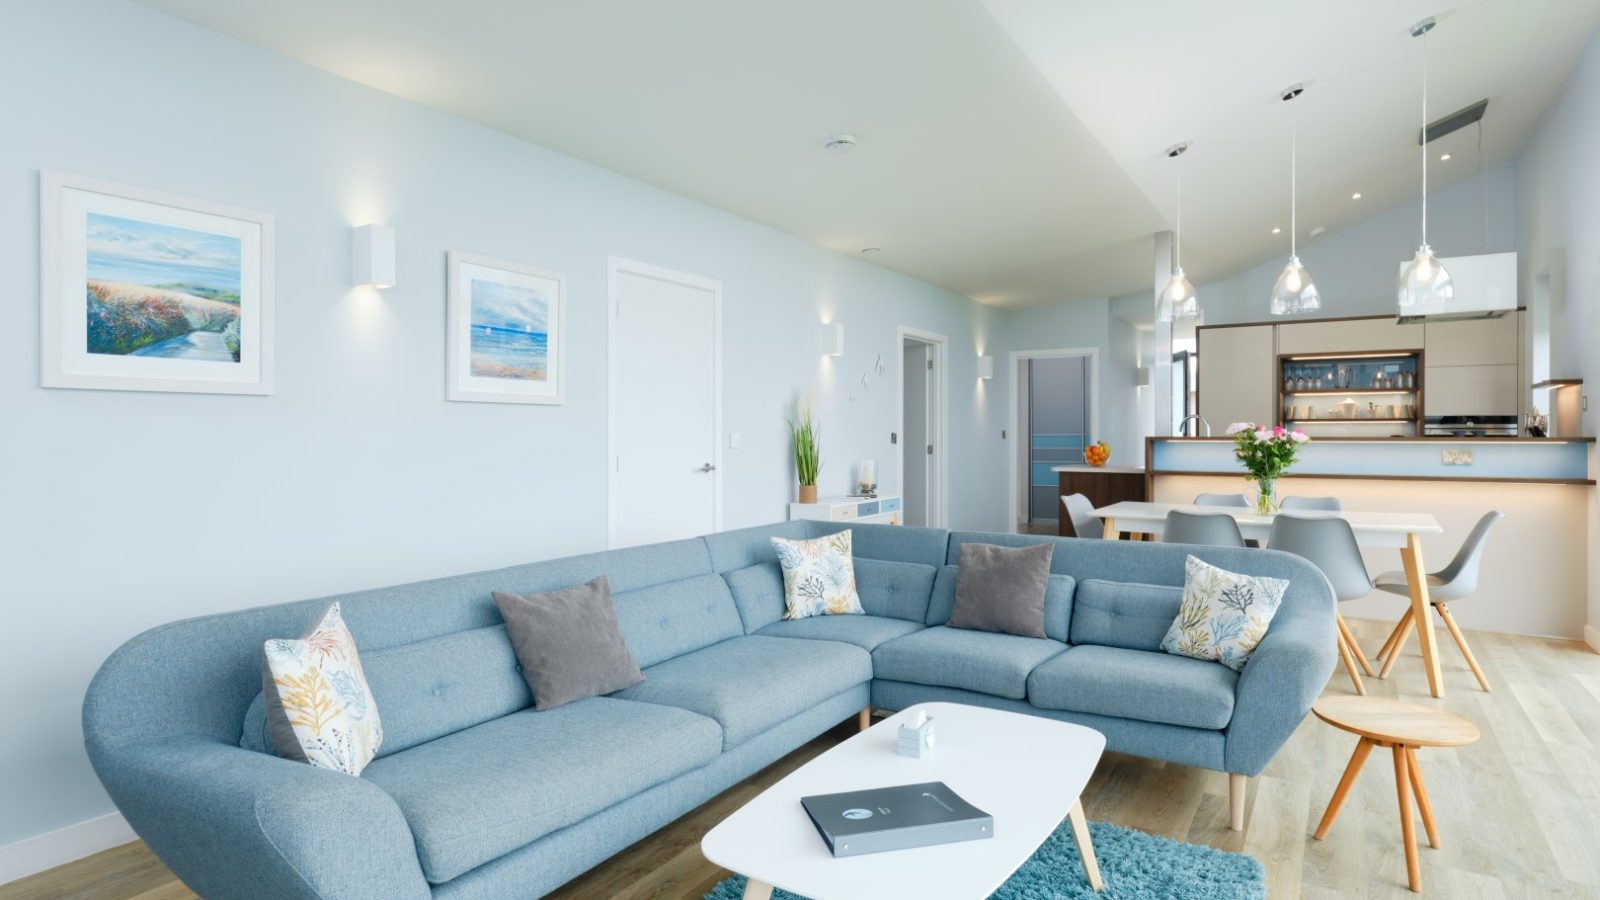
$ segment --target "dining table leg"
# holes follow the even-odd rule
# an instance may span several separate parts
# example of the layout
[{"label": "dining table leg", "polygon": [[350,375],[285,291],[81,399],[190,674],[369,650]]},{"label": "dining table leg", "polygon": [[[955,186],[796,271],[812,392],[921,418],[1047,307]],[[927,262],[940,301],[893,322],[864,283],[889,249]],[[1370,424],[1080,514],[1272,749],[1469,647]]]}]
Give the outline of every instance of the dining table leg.
[{"label": "dining table leg", "polygon": [[[1407,535],[1406,546],[1400,551],[1410,591],[1411,609],[1418,635],[1423,663],[1426,673],[1431,695],[1436,698],[1442,697],[1444,693],[1436,640],[1431,617],[1429,590],[1419,535],[1412,533]],[[1397,656],[1400,648],[1396,647],[1393,651]]]},{"label": "dining table leg", "polygon": [[1114,518],[1107,516],[1104,520],[1103,538],[1107,540],[1120,540],[1120,532],[1117,528]]}]

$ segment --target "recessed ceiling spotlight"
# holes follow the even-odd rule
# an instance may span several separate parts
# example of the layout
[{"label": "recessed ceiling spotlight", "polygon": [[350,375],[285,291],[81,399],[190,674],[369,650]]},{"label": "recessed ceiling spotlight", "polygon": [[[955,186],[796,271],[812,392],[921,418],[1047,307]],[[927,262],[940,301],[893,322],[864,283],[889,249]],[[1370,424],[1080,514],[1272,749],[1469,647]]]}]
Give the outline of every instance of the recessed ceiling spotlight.
[{"label": "recessed ceiling spotlight", "polygon": [[1271,229],[1271,233],[1275,235],[1281,233],[1281,227],[1275,227]]},{"label": "recessed ceiling spotlight", "polygon": [[855,149],[857,142],[853,135],[844,133],[828,135],[822,143],[823,149],[828,152],[838,154],[848,153]]},{"label": "recessed ceiling spotlight", "polygon": [[1353,193],[1351,199],[1354,200],[1358,200],[1362,199],[1362,193],[1358,191]]},{"label": "recessed ceiling spotlight", "polygon": [[1441,162],[1448,161],[1452,158],[1451,154],[1447,153],[1443,153],[1439,158]]},{"label": "recessed ceiling spotlight", "polygon": [[864,247],[860,252],[864,255],[875,255],[882,252],[881,248],[877,247]]}]

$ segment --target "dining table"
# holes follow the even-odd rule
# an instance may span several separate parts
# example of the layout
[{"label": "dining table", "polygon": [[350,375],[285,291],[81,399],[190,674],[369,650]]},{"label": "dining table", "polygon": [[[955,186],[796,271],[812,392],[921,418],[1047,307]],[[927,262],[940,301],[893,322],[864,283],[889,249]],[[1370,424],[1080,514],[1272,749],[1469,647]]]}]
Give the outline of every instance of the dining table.
[{"label": "dining table", "polygon": [[[1341,518],[1348,522],[1359,546],[1398,549],[1409,588],[1412,613],[1416,622],[1431,622],[1428,575],[1424,564],[1421,537],[1443,533],[1443,528],[1432,514],[1422,513],[1294,510],[1293,516],[1313,518]],[[1175,511],[1231,515],[1236,520],[1242,537],[1266,546],[1276,514],[1262,514],[1250,507],[1225,507],[1163,502],[1124,501],[1095,509],[1093,514],[1102,519],[1105,539],[1119,539],[1124,534],[1143,535],[1153,539],[1162,536],[1168,512]],[[1423,662],[1431,695],[1436,698],[1443,696],[1444,689],[1436,641],[1432,628],[1418,628]]]}]

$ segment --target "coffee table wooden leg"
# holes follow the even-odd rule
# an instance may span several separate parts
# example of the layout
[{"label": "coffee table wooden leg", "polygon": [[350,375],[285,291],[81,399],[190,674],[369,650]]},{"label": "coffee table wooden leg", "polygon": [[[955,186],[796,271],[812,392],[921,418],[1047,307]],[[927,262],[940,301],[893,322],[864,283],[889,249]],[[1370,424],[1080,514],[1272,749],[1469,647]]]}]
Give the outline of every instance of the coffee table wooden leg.
[{"label": "coffee table wooden leg", "polygon": [[1410,783],[1431,847],[1437,850],[1441,847],[1429,798],[1421,775],[1416,756],[1416,748],[1407,746],[1405,750],[1406,761],[1410,777]]},{"label": "coffee table wooden leg", "polygon": [[1068,815],[1088,882],[1093,890],[1098,891],[1102,890],[1103,884],[1086,819],[1081,806],[1081,800],[1076,800]]},{"label": "coffee table wooden leg", "polygon": [[1436,698],[1443,697],[1444,691],[1434,631],[1431,620],[1429,590],[1419,535],[1407,534],[1407,545],[1401,552],[1407,579],[1410,589],[1414,624],[1418,634],[1422,657],[1431,695]]},{"label": "coffee table wooden leg", "polygon": [[1405,747],[1397,744],[1393,746],[1394,771],[1396,780],[1397,795],[1402,835],[1404,844],[1409,886],[1412,891],[1420,893],[1422,889],[1415,831],[1408,789],[1409,778]]},{"label": "coffee table wooden leg", "polygon": [[752,878],[747,878],[746,884],[743,894],[743,900],[770,900],[773,892],[773,886]]},{"label": "coffee table wooden leg", "polygon": [[1372,749],[1375,743],[1363,736],[1359,741],[1339,782],[1322,819],[1314,834],[1315,839],[1320,840],[1324,839]]}]

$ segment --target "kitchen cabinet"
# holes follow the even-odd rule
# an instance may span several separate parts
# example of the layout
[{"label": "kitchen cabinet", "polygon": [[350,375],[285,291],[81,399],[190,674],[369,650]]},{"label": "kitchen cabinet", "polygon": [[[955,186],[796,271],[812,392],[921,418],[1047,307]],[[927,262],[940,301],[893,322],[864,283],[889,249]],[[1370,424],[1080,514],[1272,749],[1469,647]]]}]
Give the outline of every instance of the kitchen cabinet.
[{"label": "kitchen cabinet", "polygon": [[1426,416],[1517,415],[1520,405],[1521,386],[1520,367],[1516,362],[1505,365],[1434,366],[1431,353],[1426,359],[1424,404]]},{"label": "kitchen cabinet", "polygon": [[1274,324],[1219,327],[1197,329],[1198,373],[1197,377],[1198,413],[1210,423],[1217,435],[1231,422],[1276,423],[1279,418],[1277,408],[1278,381],[1274,345]]},{"label": "kitchen cabinet", "polygon": [[1286,355],[1297,355],[1323,353],[1338,354],[1374,351],[1397,351],[1423,349],[1425,341],[1424,326],[1420,324],[1397,324],[1395,317],[1386,317],[1284,323],[1277,325],[1277,352]]},{"label": "kitchen cabinet", "polygon": [[1426,361],[1431,366],[1454,366],[1517,365],[1520,359],[1518,315],[1512,314],[1499,318],[1450,321],[1428,321],[1424,324]]}]

